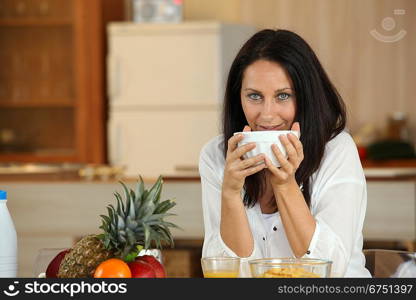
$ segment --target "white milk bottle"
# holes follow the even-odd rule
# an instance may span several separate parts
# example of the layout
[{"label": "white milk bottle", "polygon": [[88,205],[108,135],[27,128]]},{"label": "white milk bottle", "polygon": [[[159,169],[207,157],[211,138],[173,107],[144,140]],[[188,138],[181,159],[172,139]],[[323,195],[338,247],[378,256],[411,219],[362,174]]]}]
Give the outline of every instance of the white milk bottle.
[{"label": "white milk bottle", "polygon": [[6,205],[7,201],[7,195],[6,191],[0,190],[0,277],[17,277],[17,237],[15,228],[10,214]]}]

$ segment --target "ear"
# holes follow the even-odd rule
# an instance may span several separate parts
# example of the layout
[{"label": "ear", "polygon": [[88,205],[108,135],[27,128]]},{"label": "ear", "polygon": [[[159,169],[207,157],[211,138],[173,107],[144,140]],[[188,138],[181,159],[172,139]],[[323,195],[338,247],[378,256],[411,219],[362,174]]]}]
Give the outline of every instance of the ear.
[{"label": "ear", "polygon": [[300,125],[299,122],[294,122],[292,126],[291,130],[296,131],[298,131],[300,136]]},{"label": "ear", "polygon": [[247,125],[246,125],[243,130],[243,132],[251,131],[251,128]]}]

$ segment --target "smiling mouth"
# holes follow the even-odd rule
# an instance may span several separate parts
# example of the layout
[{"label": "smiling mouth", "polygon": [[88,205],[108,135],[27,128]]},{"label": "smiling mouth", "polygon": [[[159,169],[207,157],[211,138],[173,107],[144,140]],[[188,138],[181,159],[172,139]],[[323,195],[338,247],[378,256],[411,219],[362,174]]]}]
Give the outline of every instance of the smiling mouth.
[{"label": "smiling mouth", "polygon": [[257,130],[260,131],[264,131],[277,130],[281,130],[284,124],[285,123],[274,126],[267,126],[257,125]]}]

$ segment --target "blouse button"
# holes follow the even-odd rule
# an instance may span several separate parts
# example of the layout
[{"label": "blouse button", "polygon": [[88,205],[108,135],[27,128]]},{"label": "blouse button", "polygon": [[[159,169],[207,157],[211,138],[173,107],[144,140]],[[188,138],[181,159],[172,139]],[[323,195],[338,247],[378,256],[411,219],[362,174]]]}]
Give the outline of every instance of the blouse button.
[{"label": "blouse button", "polygon": [[273,228],[273,231],[276,231],[277,229],[277,227],[275,225]]},{"label": "blouse button", "polygon": [[262,238],[264,242],[266,239],[265,237]]},{"label": "blouse button", "polygon": [[309,250],[305,252],[307,253],[305,254],[308,254],[309,256],[310,252]]}]

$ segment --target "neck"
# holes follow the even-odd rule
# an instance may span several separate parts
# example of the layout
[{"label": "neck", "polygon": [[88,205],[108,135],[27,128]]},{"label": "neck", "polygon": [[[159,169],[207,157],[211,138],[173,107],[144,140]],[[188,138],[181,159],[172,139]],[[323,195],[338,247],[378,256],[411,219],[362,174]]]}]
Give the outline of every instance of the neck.
[{"label": "neck", "polygon": [[272,190],[267,189],[265,193],[260,199],[260,201],[259,201],[262,213],[270,214],[278,211],[278,208],[276,202],[275,197]]},{"label": "neck", "polygon": [[264,191],[263,195],[259,198],[259,202],[261,209],[262,213],[269,214],[274,213],[278,211],[278,209],[276,201],[272,187],[269,183],[269,172],[265,172],[264,174],[264,178],[266,185],[265,191]]}]

